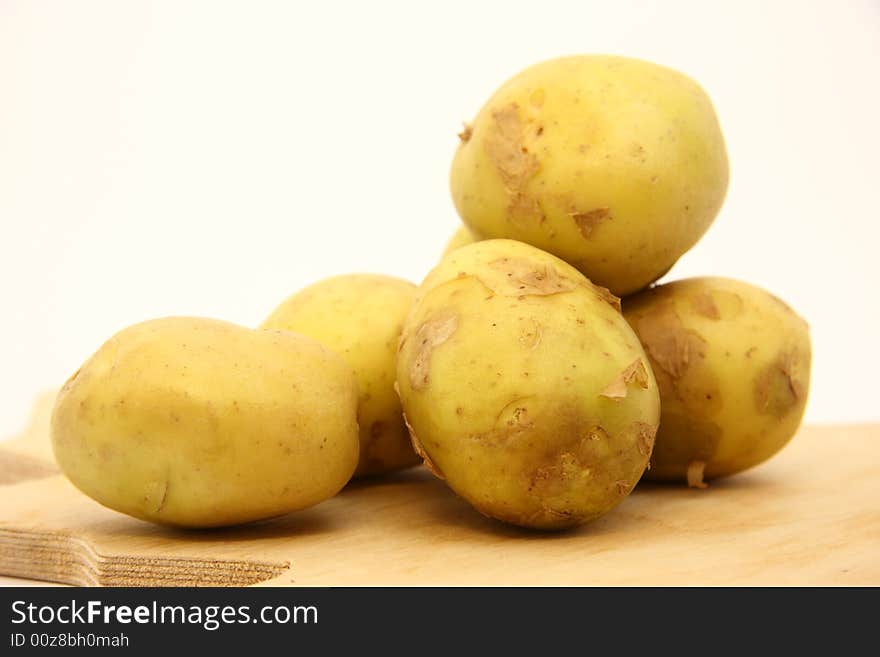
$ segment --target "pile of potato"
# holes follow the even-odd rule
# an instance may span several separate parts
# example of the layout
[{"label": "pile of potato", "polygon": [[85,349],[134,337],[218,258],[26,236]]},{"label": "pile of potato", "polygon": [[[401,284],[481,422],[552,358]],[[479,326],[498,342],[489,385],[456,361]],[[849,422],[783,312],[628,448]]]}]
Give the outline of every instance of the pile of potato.
[{"label": "pile of potato", "polygon": [[720,278],[694,278],[651,287],[706,231],[722,205],[729,177],[725,145],[711,102],[701,87],[681,73],[643,61],[611,56],[574,56],[541,63],[506,81],[461,134],[450,177],[453,200],[464,225],[420,286],[381,275],[346,275],[319,282],[289,297],[255,330],[211,319],[178,317],[146,321],[113,335],[67,382],[56,399],[51,435],[58,463],[75,486],[110,508],[150,521],[188,527],[221,526],[272,517],[315,504],[337,493],[354,476],[379,476],[421,462],[482,514],[521,526],[545,529],[568,528],[608,513],[645,477],[705,487],[706,480],[742,471],[771,457],[795,434],[802,417],[808,392],[811,354],[808,326],[780,299],[746,283]]}]

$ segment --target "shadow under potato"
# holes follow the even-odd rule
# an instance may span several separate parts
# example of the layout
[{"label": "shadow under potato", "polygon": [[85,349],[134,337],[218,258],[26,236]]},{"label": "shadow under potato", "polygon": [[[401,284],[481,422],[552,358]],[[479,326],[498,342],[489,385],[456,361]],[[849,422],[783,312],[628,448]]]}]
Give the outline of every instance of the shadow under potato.
[{"label": "shadow under potato", "polygon": [[340,531],[346,523],[334,514],[322,512],[320,505],[280,516],[247,523],[223,527],[191,528],[155,524],[148,521],[142,521],[125,532],[130,536],[158,536],[196,542],[226,542],[249,541],[257,539],[289,538],[295,536],[308,536],[324,534]]},{"label": "shadow under potato", "polygon": [[688,486],[685,480],[662,481],[641,479],[630,495],[637,495],[652,492],[662,494],[669,494],[680,492],[695,495],[701,495],[711,496],[713,490],[734,490],[757,489],[765,488],[769,490],[778,486],[778,481],[760,472],[749,471],[727,476],[706,480],[707,487],[702,489]]},{"label": "shadow under potato", "polygon": [[[666,499],[685,498],[696,500],[711,499],[714,492],[747,489],[765,489],[769,492],[778,485],[774,479],[752,472],[710,481],[708,489],[690,489],[682,482],[641,481],[628,498],[606,515],[582,525],[560,531],[530,529],[508,524],[483,515],[423,467],[418,466],[389,474],[355,479],[333,498],[313,507],[281,516],[232,527],[197,529],[174,528],[141,523],[129,533],[137,535],[161,535],[205,542],[227,541],[232,542],[259,539],[286,539],[349,532],[431,533],[442,539],[447,532],[458,535],[461,530],[492,540],[499,537],[526,540],[551,540],[578,536],[585,537],[630,532],[633,524],[644,522],[650,496],[661,496]],[[638,502],[638,508],[628,508],[628,502]]]},{"label": "shadow under potato", "polygon": [[591,522],[564,530],[549,530],[531,529],[509,524],[482,514],[424,467],[415,467],[386,476],[354,481],[340,495],[356,495],[365,490],[380,486],[397,487],[396,493],[400,504],[407,506],[407,513],[400,517],[400,531],[431,531],[441,537],[446,529],[465,529],[492,539],[499,537],[529,540],[550,540],[581,535],[593,535],[627,530],[627,526],[634,518],[613,512]]}]

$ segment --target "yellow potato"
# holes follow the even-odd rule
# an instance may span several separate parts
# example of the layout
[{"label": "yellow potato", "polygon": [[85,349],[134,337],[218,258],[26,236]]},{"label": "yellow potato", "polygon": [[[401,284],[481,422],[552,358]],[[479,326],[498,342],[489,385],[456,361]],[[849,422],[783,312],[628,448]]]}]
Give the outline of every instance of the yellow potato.
[{"label": "yellow potato", "polygon": [[467,226],[461,225],[455,232],[447,244],[443,254],[445,256],[454,250],[463,246],[473,243],[477,241],[473,234]]},{"label": "yellow potato", "polygon": [[557,255],[582,271],[590,280],[620,295],[636,292],[661,276],[702,236],[719,211],[728,185],[728,162],[723,138],[711,101],[699,85],[681,73],[648,62],[620,57],[583,55],[552,60],[532,66],[509,80],[493,95],[461,138],[451,169],[451,191],[458,213],[478,238],[509,238],[523,241]]},{"label": "yellow potato", "polygon": [[414,443],[430,469],[482,513],[520,526],[548,529],[566,528],[603,515],[624,498],[635,485],[647,465],[659,417],[658,390],[641,346],[619,311],[618,300],[604,289],[594,286],[576,270],[555,257],[523,243],[506,240],[488,240],[459,248],[445,257],[423,282],[404,326],[397,363],[397,383]]},{"label": "yellow potato", "polygon": [[765,291],[742,282],[720,278],[693,278],[662,285],[624,300],[624,314],[644,345],[660,388],[662,411],[660,427],[647,479],[688,481],[693,486],[703,486],[703,480],[738,473],[767,459],[780,450],[796,432],[804,412],[809,385],[811,353],[808,325],[779,299]]},{"label": "yellow potato", "polygon": [[76,487],[103,505],[139,518],[163,524],[192,527],[223,526],[271,517],[313,505],[337,493],[351,477],[358,459],[357,386],[349,367],[338,356],[311,339],[288,332],[250,330],[226,322],[197,318],[163,318],[131,326],[112,337],[67,382],[56,399],[51,426],[52,443],[59,466]]},{"label": "yellow potato", "polygon": [[361,449],[356,476],[380,474],[413,465],[419,461],[412,447],[403,419],[399,400],[394,390],[396,349],[403,321],[412,303],[416,288],[412,283],[388,276],[357,274],[335,277],[316,283],[289,297],[261,324],[264,328],[287,329],[312,337],[342,356],[355,373],[360,391],[358,410]]}]

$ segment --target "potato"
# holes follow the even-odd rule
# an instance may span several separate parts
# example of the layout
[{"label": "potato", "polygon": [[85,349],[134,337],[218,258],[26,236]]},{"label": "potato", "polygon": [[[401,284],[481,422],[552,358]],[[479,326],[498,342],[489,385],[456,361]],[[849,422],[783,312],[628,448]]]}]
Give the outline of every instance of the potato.
[{"label": "potato", "polygon": [[478,238],[509,238],[524,241],[561,257],[582,271],[589,279],[619,295],[633,293],[659,278],[701,237],[719,211],[728,185],[728,164],[723,137],[711,101],[698,84],[679,72],[643,61],[614,56],[573,56],[544,62],[523,71],[505,83],[481,109],[472,125],[463,132],[451,169],[451,191],[458,213]]},{"label": "potato", "polygon": [[448,255],[452,251],[463,246],[473,243],[477,240],[473,234],[467,226],[462,225],[457,229],[448,242],[442,256]]},{"label": "potato", "polygon": [[278,307],[262,325],[266,328],[288,329],[316,339],[339,354],[353,370],[359,385],[358,419],[360,427],[360,457],[355,476],[379,474],[414,465],[420,461],[413,450],[403,419],[400,402],[394,390],[396,349],[403,321],[412,303],[416,287],[408,281],[381,275],[356,274],[334,277],[317,283],[291,296]]},{"label": "potato", "polygon": [[703,480],[733,474],[765,461],[781,449],[796,432],[804,412],[809,385],[811,349],[808,325],[783,302],[765,291],[742,282],[720,278],[693,278],[662,285],[624,300],[624,314],[644,345],[660,388],[662,411],[660,427],[647,479],[688,481],[692,486],[703,486]]},{"label": "potato", "polygon": [[222,526],[272,517],[315,504],[339,492],[352,475],[358,459],[357,386],[349,367],[337,355],[311,339],[288,332],[252,330],[217,320],[177,317],[149,321],[129,327],[112,337],[68,380],[57,397],[51,421],[52,444],[59,466],[75,486],[103,505],[141,519],[169,525],[192,527]]},{"label": "potato", "polygon": [[619,311],[618,300],[604,289],[594,286],[576,270],[555,257],[523,243],[506,240],[489,240],[465,246],[447,255],[422,283],[403,329],[397,363],[397,383],[413,442],[430,469],[483,514],[525,527],[555,530],[575,525],[605,514],[632,490],[648,462],[660,413],[657,387],[641,346]]}]

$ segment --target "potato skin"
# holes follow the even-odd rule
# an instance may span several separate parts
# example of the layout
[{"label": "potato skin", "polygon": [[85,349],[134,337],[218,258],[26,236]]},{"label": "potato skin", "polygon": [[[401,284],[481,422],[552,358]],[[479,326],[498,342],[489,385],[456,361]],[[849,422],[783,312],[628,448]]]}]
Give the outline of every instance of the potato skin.
[{"label": "potato skin", "polygon": [[660,388],[662,416],[648,479],[686,481],[691,466],[691,485],[700,485],[702,477],[710,479],[740,472],[770,458],[790,440],[800,424],[806,404],[810,378],[811,348],[808,326],[789,306],[764,290],[736,280],[709,277],[687,279],[661,285],[624,300],[624,314],[645,347]]},{"label": "potato skin", "polygon": [[457,212],[478,238],[508,238],[524,241],[556,255],[578,268],[592,281],[622,296],[639,290],[664,274],[705,232],[721,207],[728,185],[728,162],[723,137],[710,99],[698,84],[679,72],[644,61],[614,56],[582,55],[550,60],[528,68],[505,83],[487,102],[463,137],[452,163],[450,186]]},{"label": "potato skin", "polygon": [[430,469],[483,514],[524,527],[560,530],[601,516],[623,499],[635,485],[647,465],[659,417],[659,393],[642,348],[616,307],[617,299],[557,258],[528,245],[510,240],[488,240],[459,248],[445,257],[423,282],[403,329],[397,363],[397,383],[414,442]]},{"label": "potato skin", "polygon": [[453,251],[463,246],[474,243],[477,240],[471,231],[467,226],[461,225],[453,234],[446,246],[442,256],[444,257]]},{"label": "potato skin", "polygon": [[335,494],[349,479],[357,464],[356,383],[348,366],[338,356],[311,339],[288,332],[251,330],[221,321],[198,318],[174,317],[144,322],[122,330],[103,345],[62,388],[56,401],[51,422],[52,443],[59,466],[76,487],[103,505],[141,519],[169,525],[192,527],[222,526],[268,518],[313,505]]},{"label": "potato skin", "polygon": [[410,282],[387,276],[364,274],[353,274],[326,279],[297,292],[286,300],[263,322],[262,327],[291,330],[315,339],[340,355],[354,371],[359,387],[358,419],[360,428],[360,457],[355,476],[382,474],[417,464],[419,460],[412,447],[403,419],[400,402],[394,390],[396,349],[403,322],[415,295],[416,286]]}]

